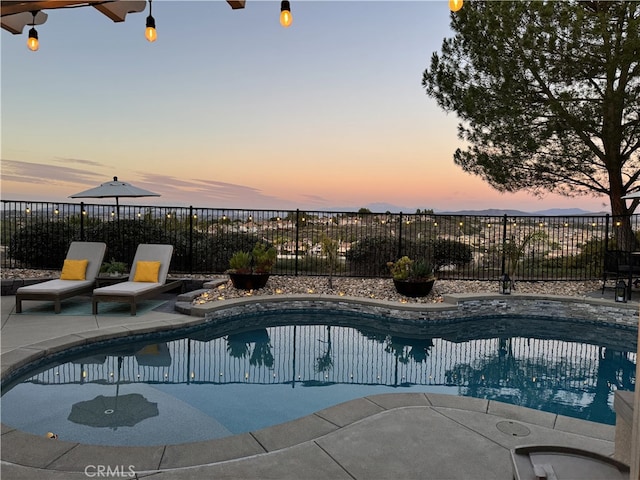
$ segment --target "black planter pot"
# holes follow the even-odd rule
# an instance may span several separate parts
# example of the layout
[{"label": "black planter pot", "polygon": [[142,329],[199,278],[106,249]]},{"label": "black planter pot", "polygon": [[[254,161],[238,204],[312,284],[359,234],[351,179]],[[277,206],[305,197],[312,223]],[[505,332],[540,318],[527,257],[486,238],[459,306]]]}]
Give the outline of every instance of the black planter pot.
[{"label": "black planter pot", "polygon": [[409,297],[423,297],[428,295],[431,291],[435,282],[435,279],[430,280],[426,281],[413,281],[397,280],[393,279],[396,291],[402,295]]},{"label": "black planter pot", "polygon": [[270,275],[269,273],[229,273],[230,278],[234,287],[238,289],[249,290],[254,290],[258,289],[263,288],[266,284]]}]

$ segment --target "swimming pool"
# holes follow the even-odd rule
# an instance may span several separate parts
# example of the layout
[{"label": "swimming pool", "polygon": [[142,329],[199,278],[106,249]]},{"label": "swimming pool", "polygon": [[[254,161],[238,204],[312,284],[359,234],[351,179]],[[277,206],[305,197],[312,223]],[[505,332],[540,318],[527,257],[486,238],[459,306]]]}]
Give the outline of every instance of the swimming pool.
[{"label": "swimming pool", "polygon": [[243,315],[221,325],[193,327],[179,333],[140,336],[135,343],[118,340],[72,352],[56,359],[56,364],[33,365],[36,370],[22,375],[22,382],[2,390],[2,423],[40,436],[51,430],[66,440],[92,444],[119,445],[161,445],[211,439],[254,430],[288,421],[354,398],[387,392],[430,392],[486,398],[608,424],[614,423],[613,394],[616,388],[632,390],[635,384],[636,329],[548,319],[510,318],[483,318],[421,326],[415,334],[399,333],[390,326],[387,318],[336,312],[281,312]]}]

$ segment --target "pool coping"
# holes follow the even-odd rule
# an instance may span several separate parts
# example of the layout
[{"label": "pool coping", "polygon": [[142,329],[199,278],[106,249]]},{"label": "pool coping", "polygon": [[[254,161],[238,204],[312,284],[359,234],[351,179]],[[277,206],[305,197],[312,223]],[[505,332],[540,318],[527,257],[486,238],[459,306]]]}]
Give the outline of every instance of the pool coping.
[{"label": "pool coping", "polygon": [[[123,447],[82,444],[60,440],[54,441],[2,425],[2,461],[34,468],[75,472],[83,470],[78,465],[96,464],[134,465],[137,472],[181,468],[243,458],[272,452],[316,439],[369,417],[404,408],[454,408],[503,417],[553,429],[613,442],[615,427],[489,400],[438,394],[403,393],[370,396],[337,405],[296,420],[257,431],[218,439],[173,445],[141,447]],[[525,294],[505,295],[460,294],[444,296],[443,302],[430,304],[401,304],[379,300],[316,294],[312,295],[284,295],[274,298],[261,296],[213,302],[204,316],[192,315],[86,331],[54,338],[14,349],[3,354],[0,359],[2,367],[0,376],[4,380],[18,369],[39,359],[75,346],[87,345],[102,340],[124,337],[134,334],[154,333],[203,324],[212,321],[217,312],[228,312],[252,305],[264,310],[281,308],[284,303],[324,306],[328,303],[347,310],[369,307],[397,313],[401,317],[409,316],[408,321],[430,322],[428,316],[443,313],[457,314],[470,305],[491,308],[502,307],[503,314],[511,314],[508,307],[521,303],[532,309],[531,315],[540,316],[540,304],[549,305],[577,306],[579,312],[589,312],[596,308],[607,312],[597,321],[638,327],[637,305],[583,297]]]},{"label": "pool coping", "polygon": [[[93,445],[49,439],[2,426],[2,461],[27,467],[68,472],[81,472],[89,465],[130,465],[139,473],[143,472],[162,471],[206,465],[262,455],[286,449],[307,442],[313,441],[366,420],[410,408],[430,409],[439,412],[450,410],[461,410],[490,416],[496,423],[506,419],[524,425],[543,427],[556,431],[608,442],[614,442],[615,428],[610,426],[490,400],[431,393],[390,393],[363,397],[333,406],[295,420],[257,431],[216,439],[182,444],[138,447]],[[28,452],[38,451],[37,457]]]}]

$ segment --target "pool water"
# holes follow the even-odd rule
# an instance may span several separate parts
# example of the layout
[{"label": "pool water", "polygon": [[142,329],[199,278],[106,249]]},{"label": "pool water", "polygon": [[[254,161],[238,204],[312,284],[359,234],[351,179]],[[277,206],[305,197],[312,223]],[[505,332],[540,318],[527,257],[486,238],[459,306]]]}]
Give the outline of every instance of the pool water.
[{"label": "pool water", "polygon": [[401,333],[384,318],[365,318],[333,312],[322,313],[280,313],[236,319],[232,324],[186,330],[181,337],[162,335],[146,336],[128,344],[102,345],[74,352],[54,364],[39,365],[19,383],[2,389],[2,423],[41,436],[52,430],[63,440],[94,444],[117,445],[162,445],[212,439],[247,432],[289,421],[354,398],[383,393],[417,392],[440,393],[490,399],[607,424],[614,424],[613,396],[616,389],[633,390],[635,385],[636,330],[575,322],[513,318],[476,319],[420,327],[420,335],[404,327]]}]

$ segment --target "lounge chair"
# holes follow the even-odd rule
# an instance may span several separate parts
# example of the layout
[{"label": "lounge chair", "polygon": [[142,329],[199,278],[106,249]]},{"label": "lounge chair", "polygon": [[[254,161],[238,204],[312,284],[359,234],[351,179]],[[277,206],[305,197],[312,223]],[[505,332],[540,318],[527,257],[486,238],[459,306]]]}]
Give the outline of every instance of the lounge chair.
[{"label": "lounge chair", "polygon": [[95,281],[100,269],[106,250],[106,244],[102,242],[72,242],[69,248],[62,271],[61,278],[21,287],[16,292],[16,313],[22,313],[22,304],[23,300],[53,301],[55,314],[59,314],[61,310],[61,300],[76,296],[85,293],[91,292],[95,286]]},{"label": "lounge chair", "polygon": [[128,281],[108,286],[97,288],[93,291],[92,304],[92,314],[98,314],[98,302],[116,302],[129,303],[131,307],[131,315],[136,315],[137,303],[142,300],[155,297],[159,294],[176,288],[181,285],[181,281],[166,282],[168,272],[173,250],[173,245],[149,244],[140,244],[136,251]]}]

